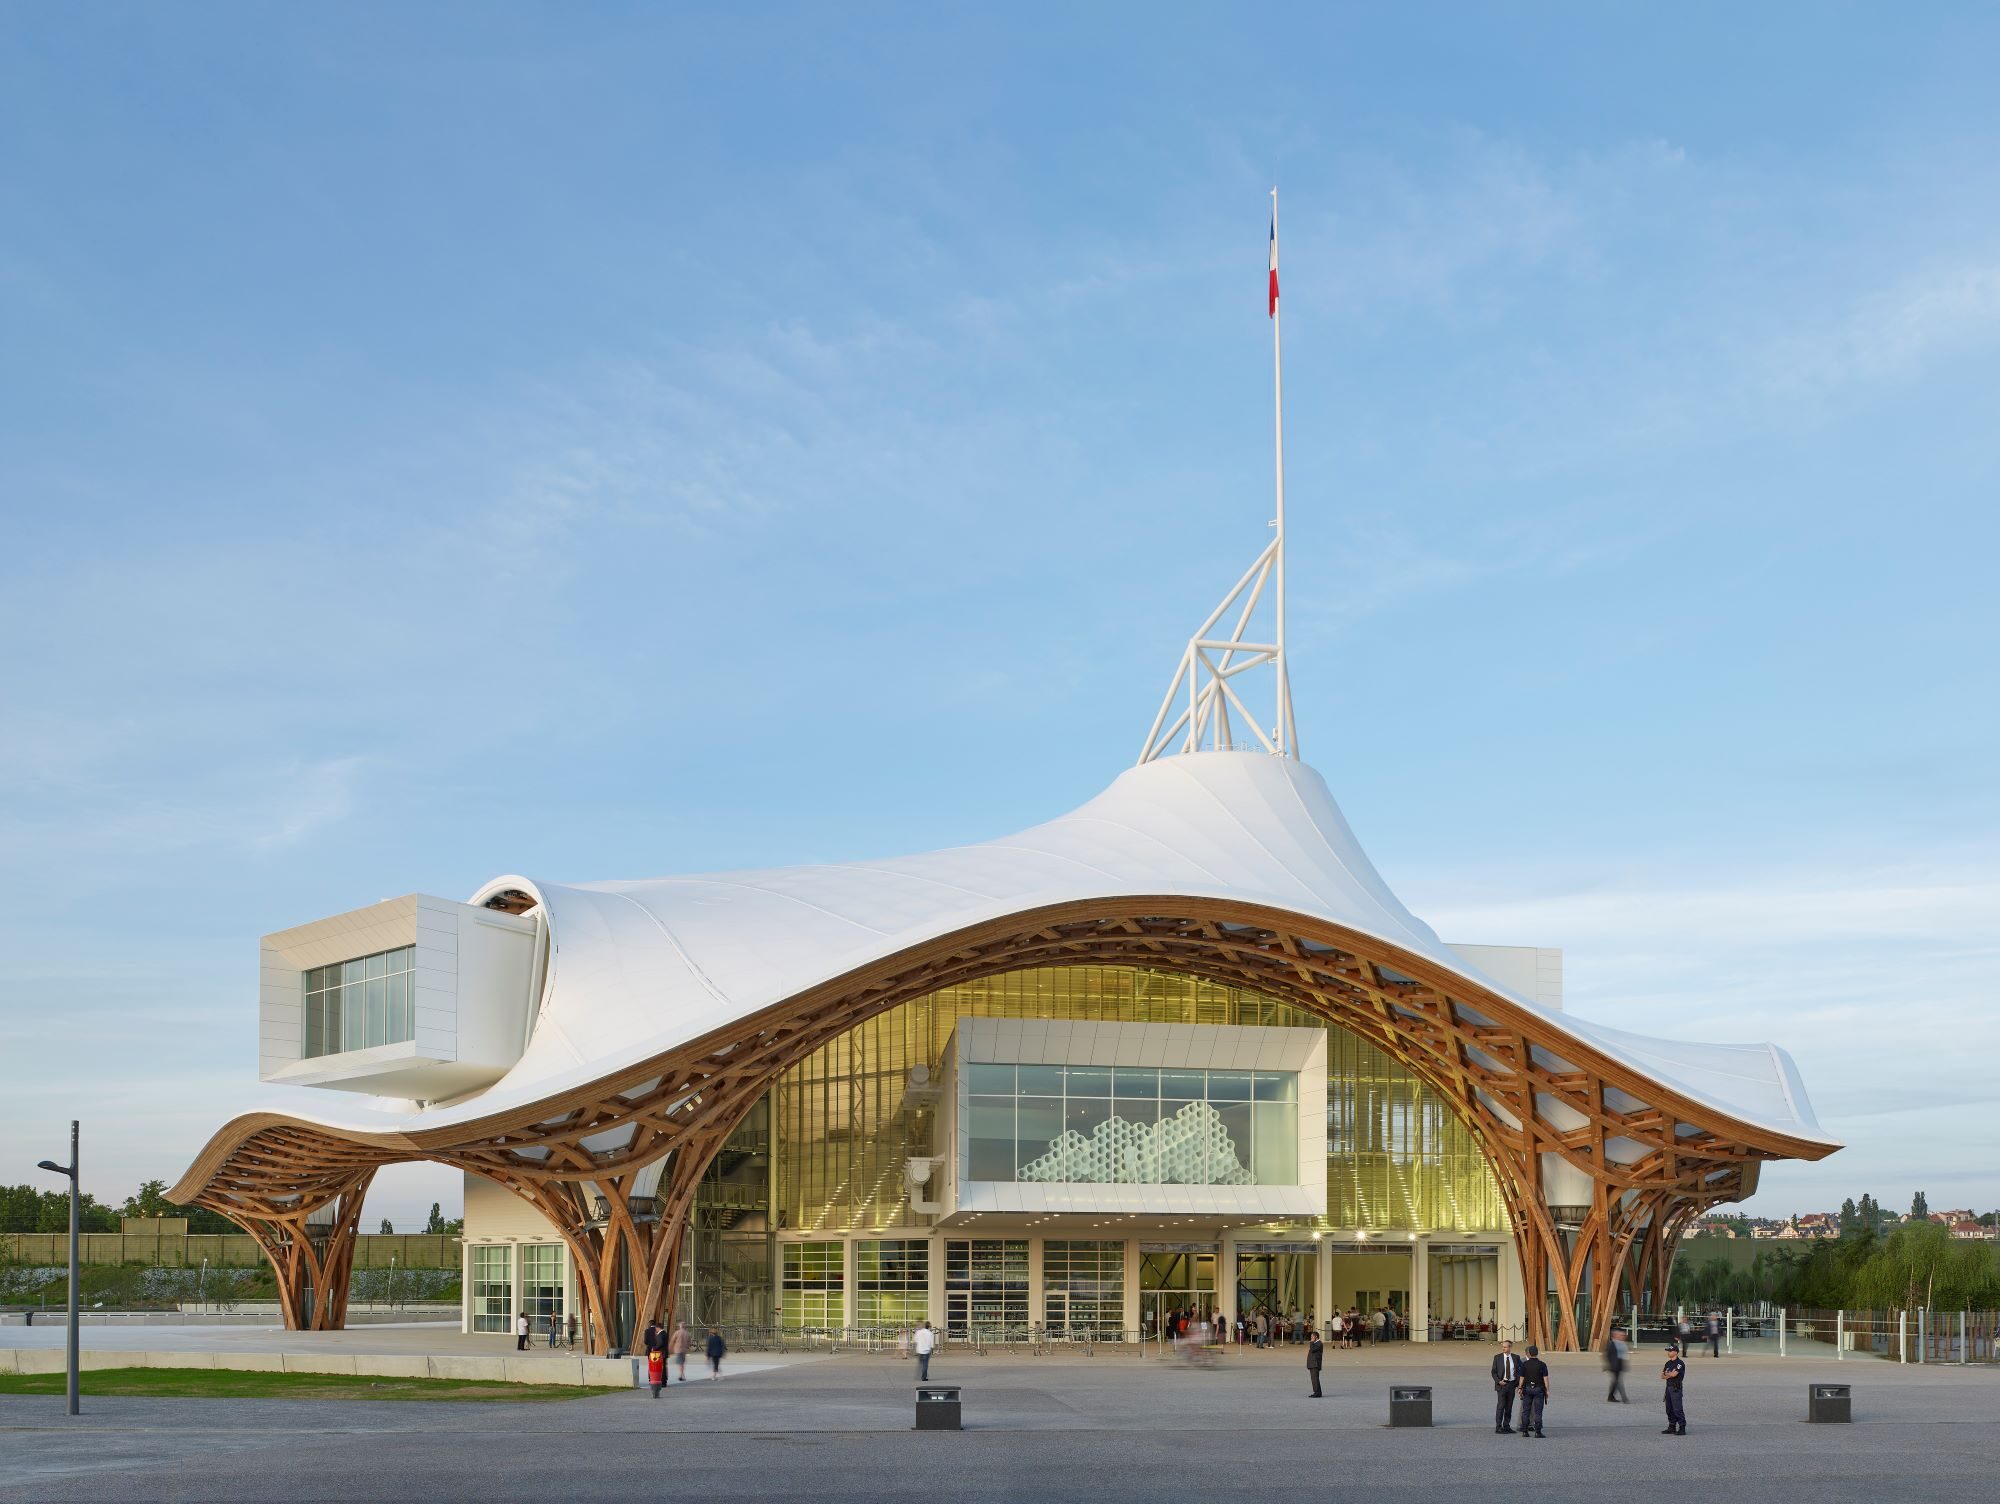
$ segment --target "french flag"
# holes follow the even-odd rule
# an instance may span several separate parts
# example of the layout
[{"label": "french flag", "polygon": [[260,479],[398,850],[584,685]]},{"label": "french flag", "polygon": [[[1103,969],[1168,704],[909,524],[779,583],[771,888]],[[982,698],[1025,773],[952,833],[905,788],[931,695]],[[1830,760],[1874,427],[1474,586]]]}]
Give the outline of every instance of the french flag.
[{"label": "french flag", "polygon": [[1269,264],[1269,311],[1268,316],[1274,319],[1279,297],[1278,245],[1276,239],[1275,216],[1274,212],[1271,225]]}]

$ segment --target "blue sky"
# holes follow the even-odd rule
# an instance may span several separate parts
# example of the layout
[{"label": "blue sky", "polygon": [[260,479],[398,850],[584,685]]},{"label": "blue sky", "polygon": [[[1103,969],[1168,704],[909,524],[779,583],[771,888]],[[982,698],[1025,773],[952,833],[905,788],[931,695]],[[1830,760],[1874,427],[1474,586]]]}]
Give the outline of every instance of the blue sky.
[{"label": "blue sky", "polygon": [[[1574,1011],[1642,1032],[1786,1043],[1844,1154],[1768,1173],[1753,1210],[1814,1209],[1868,1189],[1888,1204],[2000,1204],[1995,607],[2000,375],[2000,18],[1974,7],[1375,8],[762,8],[705,14],[639,6],[123,7],[8,9],[0,42],[0,843],[12,881],[0,923],[0,1157],[25,1172],[81,1114],[96,1195],[176,1175],[225,1115],[287,1099],[255,1084],[255,937],[411,889],[461,896],[501,871],[578,880],[899,852],[1000,834],[1080,803],[1131,760],[1185,635],[1263,543],[1270,502],[1266,190],[1283,185],[1295,701],[1304,744],[1393,885],[1452,939],[1564,946]],[[386,1175],[369,1210],[404,1224],[455,1190],[441,1171]]]}]

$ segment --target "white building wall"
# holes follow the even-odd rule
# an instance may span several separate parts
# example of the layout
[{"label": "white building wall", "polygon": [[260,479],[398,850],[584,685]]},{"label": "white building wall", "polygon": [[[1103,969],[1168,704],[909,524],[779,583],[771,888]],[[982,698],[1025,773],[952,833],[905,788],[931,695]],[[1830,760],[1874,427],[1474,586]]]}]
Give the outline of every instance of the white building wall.
[{"label": "white building wall", "polygon": [[530,1204],[494,1182],[467,1171],[465,1178],[465,1217],[464,1238],[465,1242],[560,1242],[561,1238],[555,1227]]}]

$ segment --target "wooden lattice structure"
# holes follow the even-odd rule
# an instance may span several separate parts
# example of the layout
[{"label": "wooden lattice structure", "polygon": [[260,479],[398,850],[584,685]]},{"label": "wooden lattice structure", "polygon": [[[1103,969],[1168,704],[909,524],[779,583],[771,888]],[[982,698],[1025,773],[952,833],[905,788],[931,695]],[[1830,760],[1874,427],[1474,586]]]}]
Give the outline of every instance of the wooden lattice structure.
[{"label": "wooden lattice structure", "polygon": [[[903,951],[564,1094],[452,1127],[395,1133],[347,1133],[272,1114],[245,1115],[218,1132],[170,1196],[219,1211],[256,1235],[280,1272],[288,1324],[300,1326],[299,1281],[308,1275],[318,1292],[311,1324],[336,1326],[344,1312],[354,1221],[369,1177],[380,1165],[425,1158],[486,1176],[536,1207],[572,1250],[594,1350],[623,1345],[618,1292],[628,1287],[639,1319],[662,1312],[675,1289],[685,1224],[703,1169],[777,1074],[871,1016],[947,986],[1033,966],[1120,965],[1181,972],[1289,1002],[1360,1036],[1411,1068],[1463,1116],[1493,1168],[1508,1210],[1525,1286],[1529,1339],[1553,1351],[1603,1343],[1616,1310],[1645,1291],[1659,1302],[1682,1230],[1707,1207],[1748,1196],[1765,1160],[1822,1157],[1834,1146],[1753,1125],[1670,1088],[1581,1040],[1555,1020],[1400,948],[1340,925],[1255,905],[1164,896],[1069,903],[994,920]],[[1588,1204],[1550,1204],[1541,1167],[1560,1163],[1588,1177]],[[333,1202],[332,1232],[317,1245],[301,1230]]]}]

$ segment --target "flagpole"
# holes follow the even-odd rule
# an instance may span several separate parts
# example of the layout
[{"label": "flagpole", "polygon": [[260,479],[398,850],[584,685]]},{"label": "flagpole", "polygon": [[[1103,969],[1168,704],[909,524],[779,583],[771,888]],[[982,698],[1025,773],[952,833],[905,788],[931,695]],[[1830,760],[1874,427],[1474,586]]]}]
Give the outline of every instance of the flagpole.
[{"label": "flagpole", "polygon": [[[1286,653],[1286,536],[1284,443],[1283,424],[1280,296],[1272,301],[1271,318],[1273,332],[1276,535],[1275,583],[1278,750],[1283,755],[1296,756]],[[1272,188],[1272,253],[1275,273],[1278,226],[1278,190]]]}]

